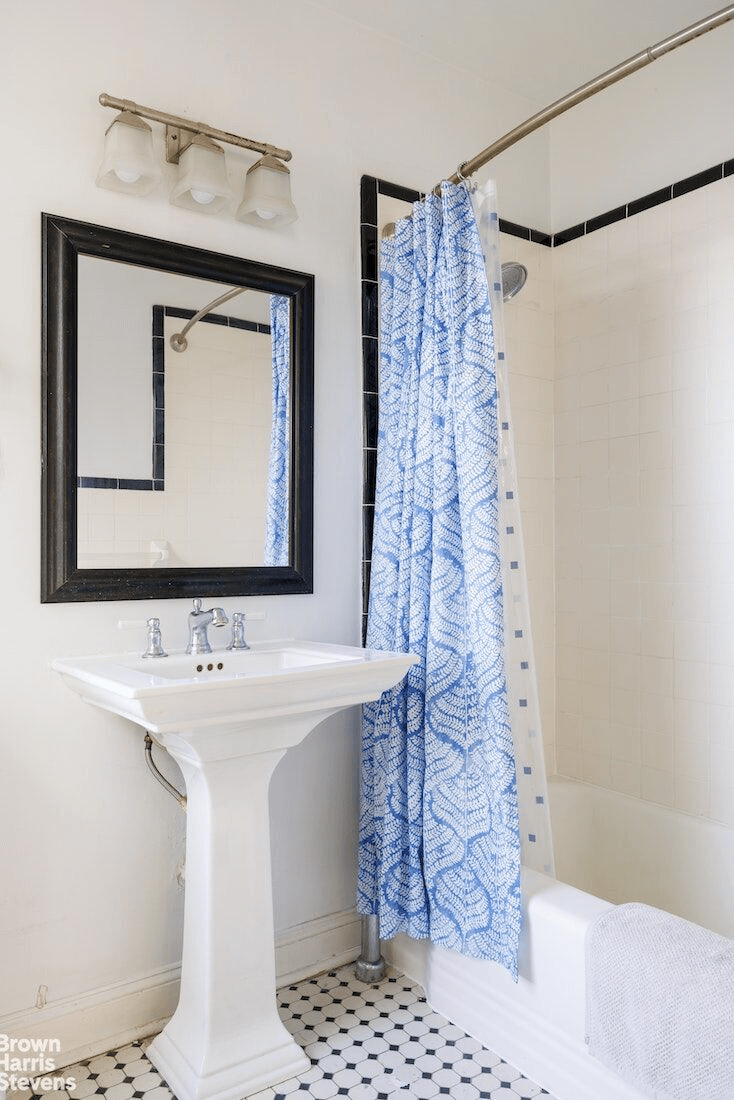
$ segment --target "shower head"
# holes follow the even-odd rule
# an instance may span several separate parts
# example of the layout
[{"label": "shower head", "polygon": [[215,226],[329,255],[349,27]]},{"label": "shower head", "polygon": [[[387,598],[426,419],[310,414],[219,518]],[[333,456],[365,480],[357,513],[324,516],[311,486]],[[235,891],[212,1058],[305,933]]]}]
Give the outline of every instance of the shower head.
[{"label": "shower head", "polygon": [[527,268],[520,262],[512,262],[502,263],[501,268],[503,301],[506,302],[518,294],[524,285],[527,277]]}]

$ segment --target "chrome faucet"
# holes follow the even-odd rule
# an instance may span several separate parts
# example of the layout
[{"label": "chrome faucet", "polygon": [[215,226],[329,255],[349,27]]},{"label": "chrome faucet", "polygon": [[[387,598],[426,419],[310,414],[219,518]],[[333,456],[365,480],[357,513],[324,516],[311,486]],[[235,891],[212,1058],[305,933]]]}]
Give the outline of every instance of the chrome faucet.
[{"label": "chrome faucet", "polygon": [[187,654],[212,653],[207,634],[207,628],[211,625],[221,627],[227,623],[228,619],[223,609],[218,607],[203,611],[201,606],[203,601],[199,598],[193,600],[194,608],[188,615],[189,637],[189,642],[186,650]]}]

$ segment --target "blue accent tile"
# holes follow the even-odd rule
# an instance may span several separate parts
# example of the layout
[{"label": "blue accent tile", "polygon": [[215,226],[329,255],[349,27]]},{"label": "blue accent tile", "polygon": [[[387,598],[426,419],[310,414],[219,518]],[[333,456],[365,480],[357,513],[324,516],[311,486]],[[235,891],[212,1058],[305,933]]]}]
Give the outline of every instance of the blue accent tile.
[{"label": "blue accent tile", "polygon": [[523,698],[519,699],[519,706],[522,708],[526,708],[528,704],[527,699]]},{"label": "blue accent tile", "polygon": [[514,526],[507,526],[506,529],[506,533],[509,534],[514,534]]},{"label": "blue accent tile", "polygon": [[523,769],[523,773],[526,775],[531,775],[532,773],[532,767],[528,766],[524,766]]},{"label": "blue accent tile", "polygon": [[529,667],[529,662],[527,661],[522,661],[520,665],[521,669],[527,670]]},{"label": "blue accent tile", "polygon": [[523,631],[521,630],[515,630],[514,633],[515,638],[522,638],[523,636]]}]

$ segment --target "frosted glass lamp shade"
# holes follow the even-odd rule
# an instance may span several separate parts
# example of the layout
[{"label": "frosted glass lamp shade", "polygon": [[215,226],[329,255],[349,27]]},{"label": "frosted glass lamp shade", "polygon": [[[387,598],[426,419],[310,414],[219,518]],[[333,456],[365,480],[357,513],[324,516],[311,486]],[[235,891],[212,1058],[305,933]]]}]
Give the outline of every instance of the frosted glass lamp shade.
[{"label": "frosted glass lamp shade", "polygon": [[294,222],[298,215],[291,198],[290,187],[290,173],[284,163],[271,155],[266,155],[249,168],[246,176],[244,197],[236,213],[236,218],[241,221],[270,228],[279,228]]},{"label": "frosted glass lamp shade", "polygon": [[222,209],[231,199],[233,192],[228,180],[224,152],[217,144],[204,136],[197,133],[189,146],[180,154],[178,179],[171,192],[170,202],[174,205],[204,213],[214,214]]},{"label": "frosted glass lamp shade", "polygon": [[129,112],[123,111],[117,116],[106,133],[103,159],[96,180],[96,186],[137,195],[147,194],[156,186],[160,178],[160,170],[155,160],[151,128],[144,120]]}]

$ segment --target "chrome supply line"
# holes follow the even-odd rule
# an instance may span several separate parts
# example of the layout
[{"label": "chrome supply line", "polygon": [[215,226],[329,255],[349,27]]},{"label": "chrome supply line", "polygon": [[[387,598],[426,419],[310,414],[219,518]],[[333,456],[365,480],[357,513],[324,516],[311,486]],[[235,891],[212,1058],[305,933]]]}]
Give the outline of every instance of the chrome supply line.
[{"label": "chrome supply line", "polygon": [[267,143],[260,142],[212,127],[207,124],[194,121],[136,103],[132,101],[111,96],[103,92],[99,96],[99,103],[103,106],[130,113],[166,125],[167,160],[177,164],[179,155],[188,145],[195,134],[201,134],[215,140],[257,152],[263,155],[272,155],[285,162],[292,159],[291,151],[279,148]]},{"label": "chrome supply line", "polygon": [[[558,116],[604,89],[628,76],[682,45],[734,19],[734,4],[731,4],[643,50],[562,97],[507,133],[471,159],[459,165],[456,173],[449,177],[449,181],[456,184],[477,171],[501,153]],[[440,184],[433,191],[440,195]]]},{"label": "chrome supply line", "polygon": [[224,293],[204,307],[199,311],[189,320],[180,333],[173,334],[170,339],[170,344],[173,349],[178,352],[182,352],[186,350],[187,346],[186,334],[196,323],[218,306],[246,291],[250,288],[244,287],[235,287]]},{"label": "chrome supply line", "polygon": [[144,740],[145,756],[146,762],[150,771],[161,785],[174,797],[184,811],[187,809],[187,797],[179,791],[174,785],[169,782],[156,766],[152,756],[152,747],[154,743],[158,746],[158,742],[155,742],[150,733],[146,731]]}]

